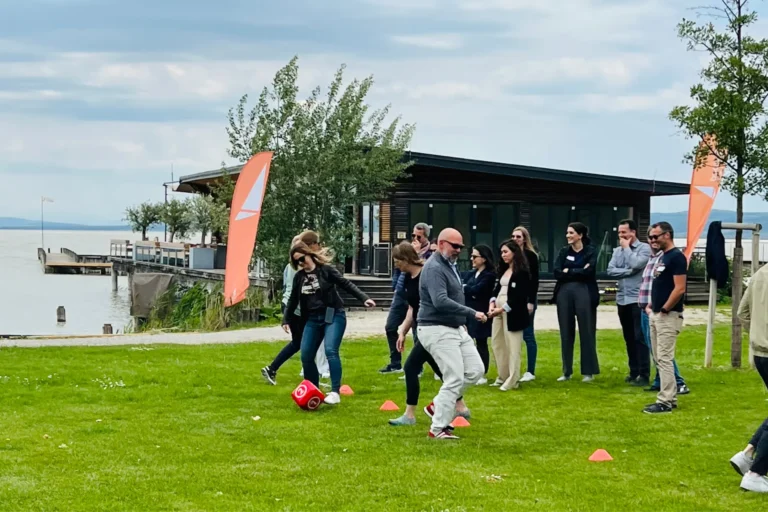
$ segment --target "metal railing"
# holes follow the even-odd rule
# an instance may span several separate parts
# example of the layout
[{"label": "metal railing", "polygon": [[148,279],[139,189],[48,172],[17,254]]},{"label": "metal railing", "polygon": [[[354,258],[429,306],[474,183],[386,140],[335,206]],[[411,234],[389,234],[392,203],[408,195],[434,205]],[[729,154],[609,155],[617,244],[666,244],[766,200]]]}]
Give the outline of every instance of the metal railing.
[{"label": "metal railing", "polygon": [[132,258],[133,252],[133,245],[130,240],[124,240],[112,239],[110,242],[110,256],[113,257],[128,258],[128,259]]}]

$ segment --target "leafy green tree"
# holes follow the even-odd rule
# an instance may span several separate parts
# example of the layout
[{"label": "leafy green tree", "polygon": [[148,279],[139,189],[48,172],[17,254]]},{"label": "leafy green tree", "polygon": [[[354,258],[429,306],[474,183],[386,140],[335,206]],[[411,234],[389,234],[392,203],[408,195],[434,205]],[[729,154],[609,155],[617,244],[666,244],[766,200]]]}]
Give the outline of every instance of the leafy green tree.
[{"label": "leafy green tree", "polygon": [[169,242],[173,242],[175,237],[182,239],[186,239],[191,232],[194,220],[190,212],[190,200],[186,200],[182,201],[174,198],[165,204],[162,213],[161,220],[166,224],[169,235]]},{"label": "leafy green tree", "polygon": [[147,230],[161,222],[162,204],[153,203],[147,201],[135,207],[126,208],[124,221],[128,222],[134,232],[141,232],[143,241],[147,241]]},{"label": "leafy green tree", "polygon": [[[743,200],[745,195],[758,195],[766,193],[768,181],[768,118],[765,103],[768,98],[768,39],[755,39],[746,31],[757,22],[757,13],[748,9],[748,0],[720,0],[717,5],[700,9],[711,15],[712,22],[700,23],[684,19],[678,26],[678,35],[686,42],[689,50],[708,53],[709,60],[701,72],[702,82],[691,87],[692,106],[678,106],[671,111],[670,117],[687,137],[695,140],[697,147],[685,159],[691,163],[700,163],[712,153],[726,167],[721,187],[735,195],[737,206],[737,222],[743,222]],[[736,231],[736,256],[733,267],[733,323],[731,359],[734,367],[741,367],[741,328],[736,313],[742,294],[742,231]],[[706,141],[706,146],[699,150],[700,140]]]},{"label": "leafy green tree", "polygon": [[196,195],[189,203],[189,213],[191,217],[191,230],[201,233],[201,245],[205,245],[206,236],[213,230],[215,219],[215,211],[216,205],[213,200],[212,196]]},{"label": "leafy green tree", "polygon": [[380,200],[411,163],[404,161],[404,153],[410,142],[415,127],[407,124],[401,126],[399,117],[387,122],[391,107],[373,111],[365,100],[373,85],[373,77],[352,81],[344,87],[344,66],[340,67],[323,97],[318,86],[303,100],[298,99],[298,58],[294,57],[286,66],[278,71],[270,87],[264,87],[254,108],[246,116],[247,96],[243,96],[237,107],[229,112],[230,155],[243,162],[259,151],[274,151],[274,156],[258,234],[257,254],[266,260],[270,271],[279,272],[285,264],[288,247],[293,237],[304,228],[319,231],[323,243],[332,248],[340,261],[353,254],[355,223],[353,208],[362,203]]}]

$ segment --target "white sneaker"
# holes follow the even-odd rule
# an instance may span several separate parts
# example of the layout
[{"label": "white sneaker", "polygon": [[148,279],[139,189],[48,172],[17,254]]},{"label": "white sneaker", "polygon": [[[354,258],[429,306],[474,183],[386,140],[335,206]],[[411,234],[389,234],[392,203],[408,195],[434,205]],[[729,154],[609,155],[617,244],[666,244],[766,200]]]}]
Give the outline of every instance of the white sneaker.
[{"label": "white sneaker", "polygon": [[304,372],[302,367],[302,371],[301,369],[299,376],[300,374],[300,377],[304,377]]},{"label": "white sneaker", "polygon": [[742,451],[740,451],[729,460],[732,466],[739,474],[743,476],[747,474],[750,470],[753,463],[753,459],[747,455]]},{"label": "white sneaker", "polygon": [[434,374],[434,380],[439,381],[441,381],[441,378],[436,374]]},{"label": "white sneaker", "polygon": [[563,382],[571,380],[571,376],[567,376],[563,375],[557,379],[557,382]]},{"label": "white sneaker", "polygon": [[594,376],[590,375],[585,375],[582,380],[582,382],[586,383],[590,383],[594,381],[595,380]]},{"label": "white sneaker", "polygon": [[483,377],[477,382],[476,386],[477,385],[486,385],[488,382],[487,378]]},{"label": "white sneaker", "polygon": [[324,373],[322,373],[321,378],[326,380],[330,379],[330,373],[326,372]]},{"label": "white sneaker", "polygon": [[324,402],[329,405],[335,405],[340,403],[340,395],[335,392],[331,392],[325,397]]},{"label": "white sneaker", "polygon": [[743,478],[740,487],[745,490],[760,493],[768,493],[768,477],[757,475],[756,473],[748,472]]},{"label": "white sneaker", "polygon": [[529,372],[525,372],[525,373],[520,380],[520,382],[529,382],[535,380],[535,375]]},{"label": "white sneaker", "polygon": [[495,383],[490,384],[491,387],[499,387],[505,382],[502,380],[497,378],[494,382]]}]

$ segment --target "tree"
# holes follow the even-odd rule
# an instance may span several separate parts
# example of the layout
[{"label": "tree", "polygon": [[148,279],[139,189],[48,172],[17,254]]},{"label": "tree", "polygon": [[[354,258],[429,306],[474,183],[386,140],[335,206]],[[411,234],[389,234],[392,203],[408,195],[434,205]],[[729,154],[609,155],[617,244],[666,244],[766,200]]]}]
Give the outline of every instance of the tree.
[{"label": "tree", "polygon": [[169,242],[173,242],[176,235],[181,239],[187,238],[192,228],[193,220],[190,210],[189,200],[181,201],[177,199],[172,199],[165,204],[163,210],[161,219],[166,224],[169,234]]},{"label": "tree", "polygon": [[[687,42],[688,51],[705,51],[711,58],[700,73],[703,83],[694,85],[690,92],[695,106],[678,106],[671,111],[670,119],[676,123],[687,137],[695,139],[698,146],[685,159],[690,163],[698,164],[712,154],[726,166],[722,186],[735,196],[737,205],[737,222],[743,222],[743,196],[765,193],[768,180],[768,113],[764,104],[768,98],[768,39],[758,40],[747,34],[747,29],[757,21],[757,13],[748,10],[748,0],[720,0],[718,6],[702,8],[712,19],[723,25],[719,32],[713,21],[701,24],[685,19],[678,25],[678,36]],[[733,275],[732,366],[741,366],[741,327],[736,312],[742,293],[742,231],[737,231]],[[698,143],[702,140],[706,143],[699,150]]]},{"label": "tree", "polygon": [[201,245],[205,245],[205,240],[208,233],[212,231],[214,223],[214,213],[215,205],[212,196],[197,195],[193,199],[189,201],[189,214],[191,218],[191,230],[196,231],[201,233]]},{"label": "tree", "polygon": [[225,243],[228,234],[230,207],[236,183],[236,179],[226,171],[225,167],[222,163],[222,174],[219,180],[215,181],[210,184],[212,204],[212,233],[220,242]]},{"label": "tree", "polygon": [[294,57],[286,66],[277,72],[270,87],[264,87],[255,106],[246,117],[247,96],[243,96],[237,107],[229,112],[230,155],[243,162],[257,152],[270,151],[274,153],[258,236],[257,254],[265,259],[271,272],[279,272],[285,264],[288,247],[293,237],[303,229],[313,229],[319,232],[324,243],[332,248],[340,261],[352,254],[354,247],[355,220],[352,213],[355,206],[362,203],[380,200],[410,165],[403,157],[412,137],[414,126],[400,124],[399,117],[386,124],[390,106],[372,112],[365,100],[373,85],[373,77],[353,81],[343,88],[345,66],[340,66],[323,99],[320,87],[315,88],[303,102],[297,99],[298,58]]},{"label": "tree", "polygon": [[141,232],[142,236],[142,241],[146,241],[147,237],[146,233],[152,227],[161,222],[162,205],[149,202],[144,202],[137,206],[127,208],[125,212],[125,217],[123,220],[127,221],[131,226],[133,232]]}]

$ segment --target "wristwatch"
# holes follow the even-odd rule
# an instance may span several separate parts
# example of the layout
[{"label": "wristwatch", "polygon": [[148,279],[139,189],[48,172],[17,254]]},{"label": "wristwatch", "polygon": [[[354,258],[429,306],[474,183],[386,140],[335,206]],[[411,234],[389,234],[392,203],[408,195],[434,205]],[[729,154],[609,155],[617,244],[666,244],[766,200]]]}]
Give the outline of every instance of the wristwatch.
[{"label": "wristwatch", "polygon": [[668,314],[670,312],[665,308],[663,306],[660,310],[660,312],[664,314]]}]

